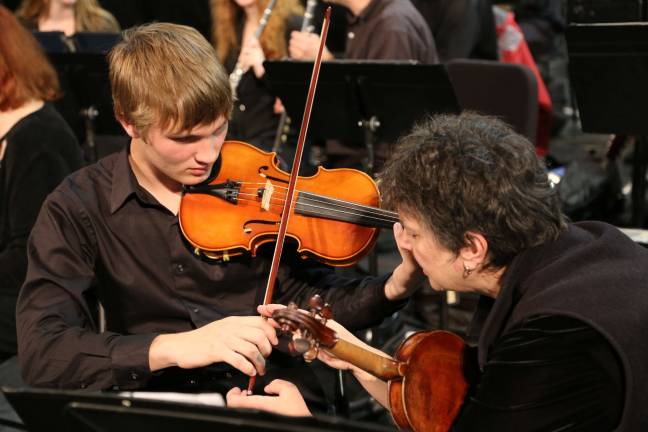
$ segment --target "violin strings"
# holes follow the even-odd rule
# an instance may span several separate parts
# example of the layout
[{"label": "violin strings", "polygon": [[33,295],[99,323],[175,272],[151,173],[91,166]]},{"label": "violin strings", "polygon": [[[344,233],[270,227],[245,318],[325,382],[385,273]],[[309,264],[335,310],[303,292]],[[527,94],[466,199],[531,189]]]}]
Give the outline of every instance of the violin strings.
[{"label": "violin strings", "polygon": [[[386,218],[378,216],[374,216],[352,211],[347,211],[309,204],[301,203],[298,204],[308,207],[320,210],[327,211],[331,213],[339,215],[354,216],[361,219],[371,219],[377,222],[393,223],[398,221],[391,218]],[[258,203],[258,200],[245,198],[240,201],[242,201]],[[282,208],[284,206],[279,203],[269,203],[273,206]],[[323,213],[321,213],[323,217],[327,216]],[[328,219],[336,219],[331,217]],[[341,219],[343,221],[347,220]]]},{"label": "violin strings", "polygon": [[[361,204],[353,203],[335,198],[323,196],[319,196],[314,193],[305,191],[297,190],[301,194],[307,194],[311,197],[302,197],[301,199],[318,202],[328,205],[335,206],[345,210],[353,210],[360,209],[364,212],[361,214],[378,215],[373,217],[381,217],[394,218],[397,222],[398,218],[398,214],[395,212],[377,208]],[[248,184],[265,185],[265,183],[243,182],[238,182],[241,184]],[[286,195],[271,198],[273,199],[280,199],[283,204]],[[286,189],[284,186],[274,186],[278,189]],[[334,201],[330,203],[326,201],[327,199]],[[257,196],[257,194],[251,194],[247,194]],[[316,199],[320,197],[323,199]],[[300,199],[299,197],[295,199]]]},{"label": "violin strings", "polygon": [[[398,221],[397,213],[371,207],[360,204],[348,203],[353,205],[345,205],[346,201],[338,200],[331,202],[320,199],[310,197],[305,195],[310,193],[306,192],[304,196],[297,197],[294,202],[300,204],[330,211],[338,211],[345,214],[360,216],[366,216],[373,219],[385,221]],[[282,205],[285,201],[285,196],[281,197],[275,197],[271,198],[272,205]],[[257,197],[257,194],[239,192],[239,195],[244,195]],[[313,202],[323,204],[319,206],[312,204]],[[336,206],[339,210],[335,208]]]},{"label": "violin strings", "polygon": [[[306,197],[294,199],[297,204],[314,209],[331,212],[339,215],[354,216],[360,218],[371,219],[378,222],[393,223],[397,221],[397,218],[390,217],[390,215],[374,212],[373,214],[360,211],[350,206],[337,205],[337,207],[341,207],[342,209],[331,207],[326,201],[316,200]],[[249,196],[255,198],[242,198],[241,201],[253,202],[258,203],[258,198],[257,194],[245,193],[239,193],[239,195]],[[270,205],[279,207],[283,207],[284,199],[278,198],[271,198]],[[313,204],[314,203],[323,203],[325,206]]]}]

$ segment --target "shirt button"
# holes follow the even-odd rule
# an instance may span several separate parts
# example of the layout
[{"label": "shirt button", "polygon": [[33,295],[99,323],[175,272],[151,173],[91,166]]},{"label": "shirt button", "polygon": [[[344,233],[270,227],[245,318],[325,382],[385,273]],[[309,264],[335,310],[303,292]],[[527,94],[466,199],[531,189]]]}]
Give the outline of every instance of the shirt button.
[{"label": "shirt button", "polygon": [[178,264],[176,267],[178,273],[183,273],[184,271],[185,270],[183,265],[182,264]]},{"label": "shirt button", "polygon": [[87,384],[85,383],[80,383],[79,387],[82,389],[85,389],[87,386]]},{"label": "shirt button", "polygon": [[353,32],[348,32],[348,36],[347,34],[348,39],[354,39],[355,35]]},{"label": "shirt button", "polygon": [[131,380],[138,380],[139,376],[137,373],[133,372],[131,372],[130,375]]},{"label": "shirt button", "polygon": [[193,309],[192,307],[192,311],[195,313],[198,313],[199,311],[199,309],[194,307]]},{"label": "shirt button", "polygon": [[246,106],[244,104],[240,104],[239,106],[239,110],[242,112],[244,112],[246,110]]}]

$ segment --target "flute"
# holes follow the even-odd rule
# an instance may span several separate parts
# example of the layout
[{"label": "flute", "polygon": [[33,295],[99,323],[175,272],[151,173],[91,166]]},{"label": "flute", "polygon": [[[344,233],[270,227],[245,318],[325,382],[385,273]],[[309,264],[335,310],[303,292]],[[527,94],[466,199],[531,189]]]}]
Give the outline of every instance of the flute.
[{"label": "flute", "polygon": [[[282,145],[287,141],[291,123],[291,119],[287,114],[284,106],[284,111],[281,113],[272,149],[271,151],[278,153]],[[314,31],[313,19],[314,15],[314,10],[317,4],[317,0],[307,0],[300,32],[311,33]]]},{"label": "flute", "polygon": [[[255,39],[259,39],[267,24],[270,16],[275,5],[277,0],[271,0],[266,8],[263,13],[258,26],[254,34]],[[244,71],[239,61],[237,61],[234,69],[229,77],[232,94],[234,99],[236,99],[237,89],[240,81],[243,75]]]}]

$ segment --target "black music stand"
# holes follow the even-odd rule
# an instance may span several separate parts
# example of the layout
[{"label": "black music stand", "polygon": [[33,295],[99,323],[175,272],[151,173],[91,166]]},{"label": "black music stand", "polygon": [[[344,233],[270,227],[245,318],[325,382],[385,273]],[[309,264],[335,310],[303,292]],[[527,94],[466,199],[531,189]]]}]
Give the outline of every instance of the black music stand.
[{"label": "black music stand", "polygon": [[331,431],[357,431],[361,432],[394,430],[383,426],[358,422],[327,416],[320,416],[301,418],[286,417],[254,410],[230,409],[223,407],[135,398],[112,393],[31,389],[14,389],[2,388],[5,395],[31,432],[70,431],[68,432],[144,430],[154,430],[158,432],[173,432],[181,430],[200,431],[241,431],[250,432],[273,431],[279,432],[304,431],[320,432]]},{"label": "black music stand", "polygon": [[569,59],[569,71],[580,113],[583,131],[597,133],[631,134],[638,136],[634,150],[632,192],[632,225],[641,226],[644,222],[644,217],[646,182],[645,176],[648,163],[648,154],[646,138],[648,134],[648,123],[645,110],[648,93],[648,23],[620,23],[618,24],[582,24],[569,26],[566,33]]},{"label": "black music stand", "polygon": [[49,32],[35,32],[35,36],[42,44],[58,72],[65,97],[56,102],[58,107],[79,138],[85,137],[84,148],[87,157],[91,162],[99,158],[95,140],[95,134],[121,134],[123,131],[115,119],[113,114],[106,54],[120,39],[120,35],[113,33],[78,33],[69,38],[61,38],[62,32],[57,36],[69,49],[61,50],[59,45],[55,45],[56,35]]},{"label": "black music stand", "polygon": [[42,47],[47,53],[67,53],[74,49],[73,44],[68,40],[63,32],[57,31],[48,31],[42,32],[38,31],[34,31],[33,34],[36,39]]},{"label": "black music stand", "polygon": [[115,45],[121,40],[121,35],[118,33],[90,32],[78,32],[73,37],[77,52],[82,53],[97,54],[106,55],[112,48]]},{"label": "black music stand", "polygon": [[[460,109],[451,83],[443,65],[426,65],[400,61],[358,61],[336,60],[322,63],[309,128],[309,137],[317,139],[335,139],[348,143],[363,143],[369,152],[365,169],[369,174],[373,173],[373,146],[376,141],[393,142],[416,122],[428,115],[440,113],[458,113]],[[295,124],[301,124],[313,63],[305,61],[282,60],[264,62],[266,73],[265,78],[269,87],[282,101],[283,105]]]}]

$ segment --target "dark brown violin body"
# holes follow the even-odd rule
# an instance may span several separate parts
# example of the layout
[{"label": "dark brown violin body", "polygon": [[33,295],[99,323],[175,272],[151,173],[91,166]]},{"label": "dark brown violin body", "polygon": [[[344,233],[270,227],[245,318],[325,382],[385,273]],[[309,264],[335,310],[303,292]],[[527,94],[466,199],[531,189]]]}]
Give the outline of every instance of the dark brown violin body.
[{"label": "dark brown violin body", "polygon": [[464,363],[465,343],[458,335],[445,331],[417,332],[405,340],[395,353],[395,359],[405,365],[406,369],[401,377],[389,380],[389,389],[390,411],[397,426],[402,430],[444,432],[449,430],[464,401],[468,388],[464,375]]},{"label": "dark brown violin body", "polygon": [[[230,256],[245,253],[255,255],[259,246],[276,240],[290,175],[278,167],[275,154],[264,152],[244,142],[228,141],[223,144],[220,156],[220,168],[216,177],[207,184],[187,187],[181,201],[179,216],[182,232],[192,245],[210,257],[226,259]],[[298,178],[286,235],[297,242],[298,252],[304,257],[314,257],[330,265],[350,265],[366,254],[375,242],[379,227],[391,227],[398,219],[395,213],[379,209],[379,195],[375,182],[367,175],[354,169],[340,169],[328,170],[320,167],[314,176]]]},{"label": "dark brown violin body", "polygon": [[276,311],[272,316],[282,327],[284,331],[295,333],[301,342],[301,346],[309,346],[304,355],[307,360],[316,357],[318,349],[324,348],[339,358],[352,364],[379,378],[388,382],[390,410],[395,423],[402,430],[411,430],[417,432],[444,432],[449,430],[463,403],[469,387],[465,374],[465,363],[466,345],[460,337],[447,331],[431,331],[414,333],[403,342],[396,351],[394,358],[385,357],[339,338],[333,330],[325,326],[325,320],[315,313],[307,314],[292,305],[285,309]]}]

